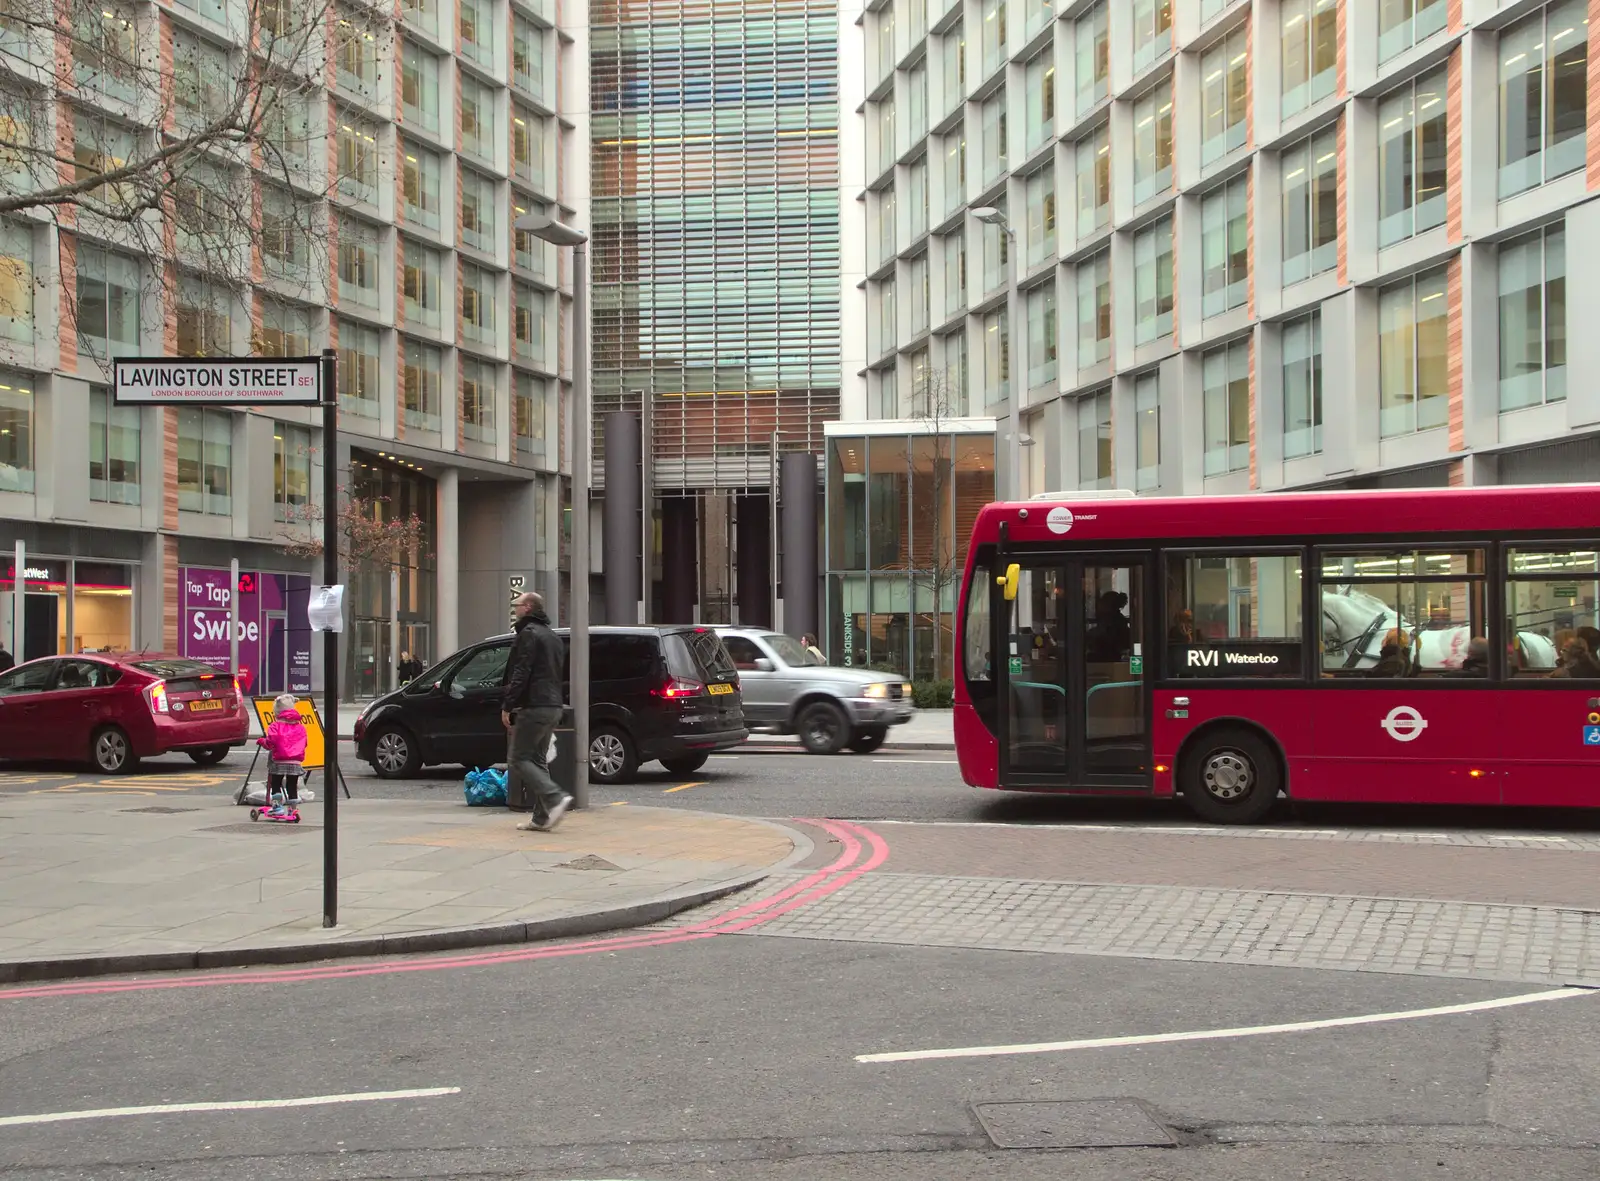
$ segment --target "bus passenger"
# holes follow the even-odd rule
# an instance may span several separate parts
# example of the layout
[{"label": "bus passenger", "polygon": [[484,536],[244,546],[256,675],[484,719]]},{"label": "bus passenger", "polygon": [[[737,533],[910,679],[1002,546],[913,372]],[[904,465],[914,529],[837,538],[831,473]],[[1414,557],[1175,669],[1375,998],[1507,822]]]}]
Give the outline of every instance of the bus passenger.
[{"label": "bus passenger", "polygon": [[1489,644],[1485,637],[1474,637],[1470,640],[1467,654],[1459,671],[1462,676],[1482,677],[1487,675]]},{"label": "bus passenger", "polygon": [[1559,666],[1549,675],[1553,678],[1578,678],[1589,679],[1600,678],[1600,662],[1597,662],[1584,639],[1575,636],[1562,651]]},{"label": "bus passenger", "polygon": [[1409,649],[1411,641],[1409,635],[1399,628],[1392,628],[1385,636],[1377,664],[1367,674],[1373,677],[1402,677],[1410,674],[1410,662]]},{"label": "bus passenger", "polygon": [[1203,646],[1206,641],[1203,633],[1199,631],[1195,625],[1192,610],[1182,608],[1176,615],[1172,626],[1169,630],[1169,642],[1176,645],[1189,646]]}]

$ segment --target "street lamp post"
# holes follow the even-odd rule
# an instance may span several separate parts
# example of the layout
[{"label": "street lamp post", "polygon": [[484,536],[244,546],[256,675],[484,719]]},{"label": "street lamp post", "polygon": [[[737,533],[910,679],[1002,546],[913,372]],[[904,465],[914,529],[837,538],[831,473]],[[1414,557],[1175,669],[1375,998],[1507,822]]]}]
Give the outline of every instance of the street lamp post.
[{"label": "street lamp post", "polygon": [[514,227],[557,246],[570,246],[573,250],[573,328],[572,394],[570,402],[573,467],[573,507],[569,618],[570,624],[569,689],[573,717],[574,771],[573,794],[576,808],[588,807],[590,674],[589,605],[591,454],[587,324],[587,234],[544,213],[529,213],[517,219]]},{"label": "street lamp post", "polygon": [[1004,499],[1020,499],[1022,492],[1021,464],[1022,408],[1028,386],[1026,352],[1028,325],[1018,290],[1017,269],[1018,239],[1004,212],[994,206],[983,206],[970,211],[976,220],[997,227],[1007,239],[1007,304],[1010,327],[1012,364],[1008,384],[1010,426],[1004,440],[1008,473],[1007,487],[996,491]]}]

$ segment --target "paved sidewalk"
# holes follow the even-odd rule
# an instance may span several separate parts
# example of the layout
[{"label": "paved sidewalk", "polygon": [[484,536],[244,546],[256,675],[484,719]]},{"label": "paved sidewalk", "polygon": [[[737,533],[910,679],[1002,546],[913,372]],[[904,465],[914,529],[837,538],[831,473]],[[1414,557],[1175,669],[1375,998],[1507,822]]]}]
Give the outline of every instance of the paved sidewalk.
[{"label": "paved sidewalk", "polygon": [[152,806],[119,807],[105,796],[9,796],[0,801],[0,982],[120,972],[307,960],[555,938],[650,923],[793,865],[812,851],[806,836],[776,824],[689,811],[622,805],[571,813],[554,834],[517,831],[519,816],[506,811],[395,800],[341,800],[339,926],[327,931],[321,926],[322,802],[306,805],[296,827],[255,822],[228,798],[189,796]]}]

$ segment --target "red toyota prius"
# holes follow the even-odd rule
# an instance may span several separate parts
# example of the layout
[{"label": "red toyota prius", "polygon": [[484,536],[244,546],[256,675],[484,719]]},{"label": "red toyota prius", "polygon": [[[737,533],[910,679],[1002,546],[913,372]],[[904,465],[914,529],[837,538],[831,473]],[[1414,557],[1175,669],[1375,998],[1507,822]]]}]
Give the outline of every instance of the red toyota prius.
[{"label": "red toyota prius", "polygon": [[0,760],[56,760],[87,762],[104,774],[131,772],[141,759],[180,750],[201,766],[214,765],[249,737],[249,713],[235,677],[189,658],[140,653],[136,654],[80,654],[34,659],[0,675]]}]

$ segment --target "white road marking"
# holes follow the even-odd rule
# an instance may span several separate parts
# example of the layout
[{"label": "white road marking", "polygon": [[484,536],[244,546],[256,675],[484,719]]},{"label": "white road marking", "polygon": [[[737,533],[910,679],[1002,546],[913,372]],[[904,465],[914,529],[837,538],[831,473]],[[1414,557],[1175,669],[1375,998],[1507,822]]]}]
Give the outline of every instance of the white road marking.
[{"label": "white road marking", "polygon": [[366,1092],[303,1097],[299,1098],[180,1103],[7,1116],[0,1117],[0,1127],[31,1125],[117,1117],[205,1112],[249,1111],[423,1098],[459,1094],[461,1087],[435,1087],[403,1090]]},{"label": "white road marking", "polygon": [[740,756],[714,755],[708,757],[713,761],[736,761]]},{"label": "white road marking", "polygon": [[943,765],[958,765],[958,760],[952,759],[925,759],[896,757],[897,758],[878,758],[873,761],[877,763],[914,764]]},{"label": "white road marking", "polygon": [[863,1063],[875,1063],[1030,1054],[1248,1037],[1319,1030],[1488,1011],[1594,994],[1594,990],[1581,988],[1558,989],[1449,1006],[1271,1025],[1007,1045],[980,1046],[857,1055],[855,1061]]}]

